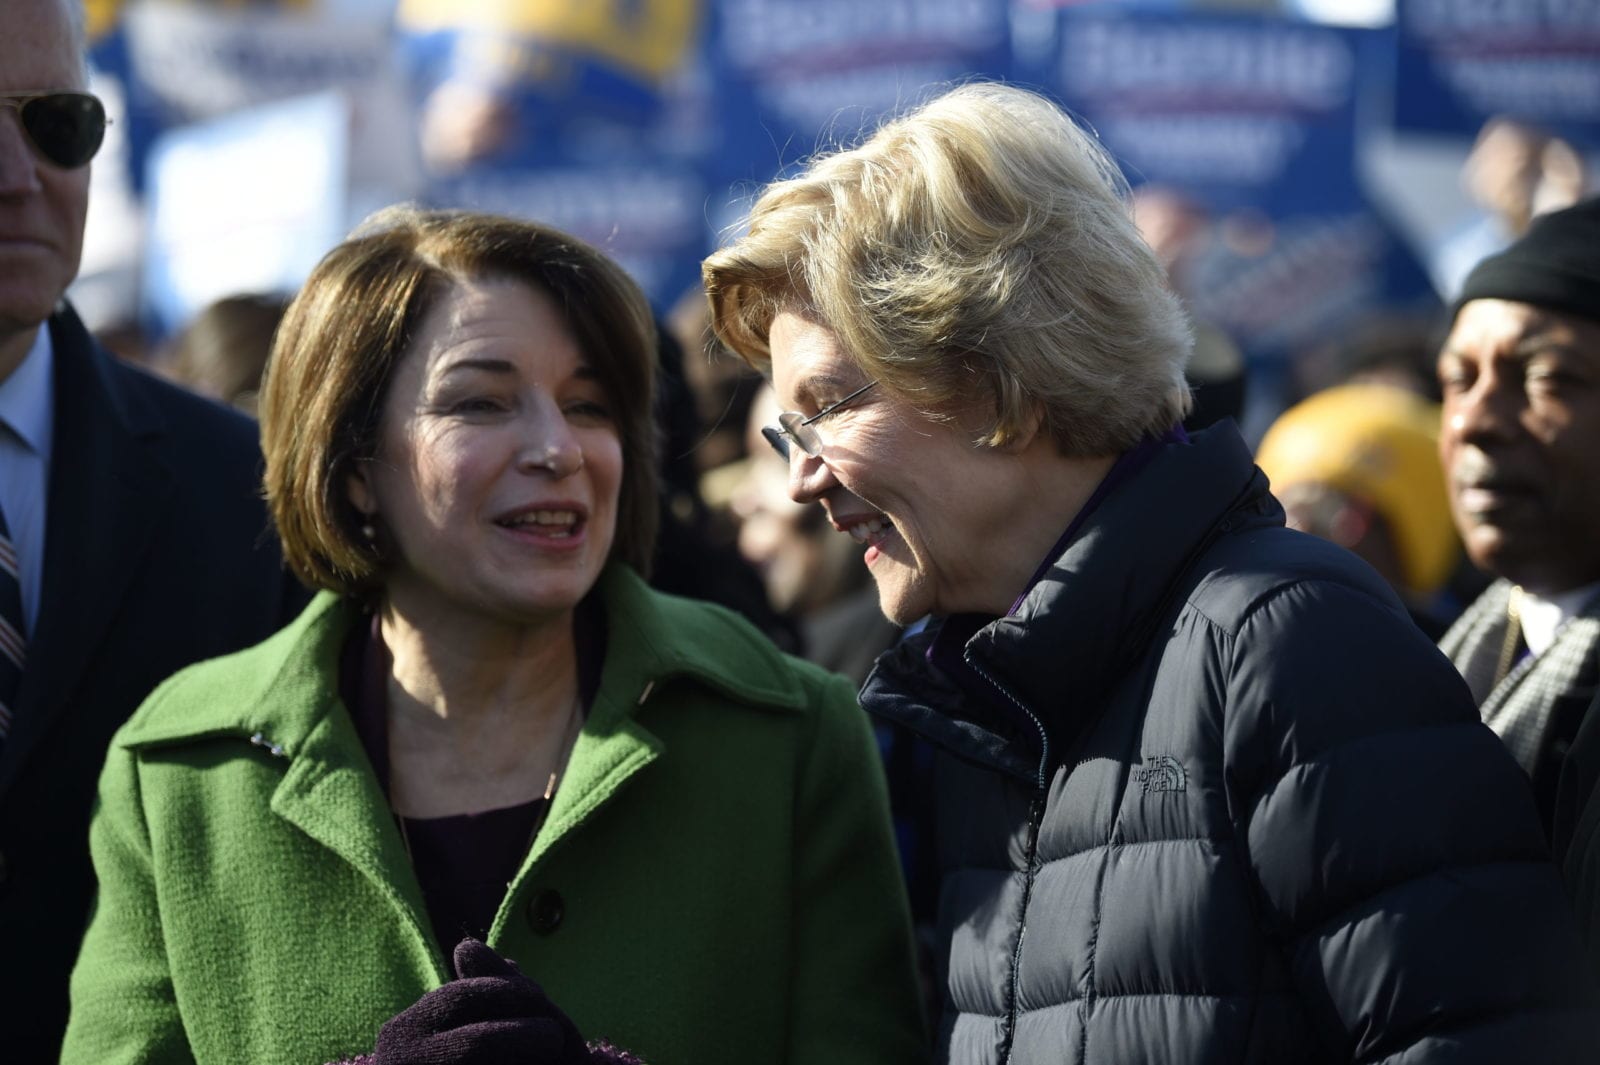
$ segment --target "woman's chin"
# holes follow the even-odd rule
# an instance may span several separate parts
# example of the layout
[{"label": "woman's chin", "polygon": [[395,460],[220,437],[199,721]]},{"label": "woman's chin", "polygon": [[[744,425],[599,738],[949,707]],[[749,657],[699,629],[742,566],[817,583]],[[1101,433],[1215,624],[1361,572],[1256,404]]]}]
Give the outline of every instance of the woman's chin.
[{"label": "woman's chin", "polygon": [[929,614],[932,608],[925,595],[918,594],[919,589],[907,586],[903,574],[885,575],[877,580],[880,610],[888,620],[903,627]]},{"label": "woman's chin", "polygon": [[546,587],[528,590],[519,594],[509,594],[504,597],[500,605],[504,613],[514,618],[531,623],[536,623],[569,614],[587,594],[589,586]]},{"label": "woman's chin", "polygon": [[549,574],[536,583],[530,581],[519,584],[511,579],[476,582],[447,591],[434,588],[420,595],[414,588],[390,597],[391,604],[419,630],[444,636],[478,630],[479,626],[522,628],[547,624],[567,617],[593,586],[594,581],[580,579],[580,574],[570,574],[571,579],[561,579]]}]

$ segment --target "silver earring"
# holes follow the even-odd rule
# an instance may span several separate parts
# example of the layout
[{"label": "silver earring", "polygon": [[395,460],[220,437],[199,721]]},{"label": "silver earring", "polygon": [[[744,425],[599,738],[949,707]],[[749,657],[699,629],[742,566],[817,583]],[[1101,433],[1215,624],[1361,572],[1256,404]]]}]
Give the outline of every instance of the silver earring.
[{"label": "silver earring", "polygon": [[369,519],[360,526],[360,533],[369,545],[376,545],[377,530]]}]

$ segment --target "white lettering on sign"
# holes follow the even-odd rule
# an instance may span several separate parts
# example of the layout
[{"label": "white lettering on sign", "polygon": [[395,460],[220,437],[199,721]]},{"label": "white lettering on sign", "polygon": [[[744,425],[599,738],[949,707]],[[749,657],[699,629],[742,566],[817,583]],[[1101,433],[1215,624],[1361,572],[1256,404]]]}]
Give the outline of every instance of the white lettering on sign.
[{"label": "white lettering on sign", "polygon": [[965,51],[996,46],[1004,40],[1008,18],[1005,4],[990,0],[725,0],[720,7],[725,47],[731,61],[746,69],[760,70],[777,59],[804,54],[877,49],[890,59],[907,44],[942,43]]},{"label": "white lettering on sign", "polygon": [[360,91],[395,76],[389,28],[380,20],[329,19],[294,11],[213,9],[169,4],[138,4],[126,16],[130,53],[140,78],[153,93],[183,117],[193,119],[217,115],[253,105],[336,87]]},{"label": "white lettering on sign", "polygon": [[1407,29],[1430,38],[1472,37],[1510,33],[1520,36],[1530,31],[1543,31],[1600,33],[1600,0],[1412,0],[1401,5],[1400,14]]},{"label": "white lettering on sign", "polygon": [[1155,26],[1092,21],[1079,27],[1066,38],[1060,60],[1060,75],[1069,92],[1112,95],[1141,94],[1203,99],[1219,97],[1257,99],[1316,110],[1340,105],[1350,94],[1354,63],[1348,44],[1337,34],[1295,29],[1244,30],[1223,26]]},{"label": "white lettering on sign", "polygon": [[476,173],[450,185],[451,200],[476,209],[534,218],[616,251],[696,239],[702,230],[702,206],[706,197],[703,185],[690,175],[640,167],[628,168]]}]

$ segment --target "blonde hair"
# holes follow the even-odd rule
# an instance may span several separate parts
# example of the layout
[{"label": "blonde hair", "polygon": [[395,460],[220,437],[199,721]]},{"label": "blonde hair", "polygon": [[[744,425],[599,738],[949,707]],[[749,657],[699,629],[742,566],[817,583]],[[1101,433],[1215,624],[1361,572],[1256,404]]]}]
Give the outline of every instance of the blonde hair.
[{"label": "blonde hair", "polygon": [[1181,420],[1191,402],[1182,372],[1193,344],[1187,321],[1153,254],[1134,228],[1125,203],[1126,184],[1110,157],[1058,107],[1034,93],[997,83],[974,83],[953,90],[884,125],[860,147],[815,158],[803,175],[768,186],[751,211],[748,233],[706,259],[703,271],[716,337],[760,370],[770,365],[768,331],[777,312],[792,310],[830,328],[868,376],[936,418],[951,416],[980,396],[993,407],[980,442],[1002,447],[1038,423],[1066,456],[1115,454]]},{"label": "blonde hair", "polygon": [[261,389],[261,425],[267,501],[289,565],[309,585],[369,597],[381,587],[384,561],[358,533],[362,522],[347,494],[347,478],[355,463],[375,455],[385,392],[397,366],[432,307],[461,279],[510,279],[551,296],[605,390],[622,444],[623,470],[612,555],[648,576],[658,518],[656,448],[653,402],[656,332],[646,298],[622,269],[590,245],[542,224],[485,214],[397,207],[378,212],[321,260],[289,307],[276,336]]}]

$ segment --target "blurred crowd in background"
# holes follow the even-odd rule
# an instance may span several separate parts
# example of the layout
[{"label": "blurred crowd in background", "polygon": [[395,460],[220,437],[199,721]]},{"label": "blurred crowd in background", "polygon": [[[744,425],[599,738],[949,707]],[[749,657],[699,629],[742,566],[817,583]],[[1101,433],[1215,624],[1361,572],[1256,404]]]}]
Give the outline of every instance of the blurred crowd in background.
[{"label": "blurred crowd in background", "polygon": [[871,4],[817,0],[481,0],[89,0],[92,81],[114,117],[107,146],[96,164],[83,272],[70,294],[93,331],[114,351],[249,412],[277,319],[310,266],[372,207],[402,199],[542,219],[593,242],[623,263],[648,292],[666,332],[669,507],[724,551],[738,550],[766,582],[768,632],[857,679],[895,632],[876,614],[854,546],[785,495],[783,468],[753,444],[773,402],[746,366],[708,347],[697,263],[736,227],[754,189],[961,79],[1000,78],[1041,89],[1064,103],[1108,145],[1134,187],[1136,219],[1195,318],[1196,425],[1237,418],[1297,524],[1359,551],[1400,589],[1421,624],[1436,636],[1482,585],[1462,564],[1434,454],[1438,392],[1432,366],[1446,309],[1470,266],[1523,232],[1534,215],[1575,202],[1590,188],[1600,132],[1600,15],[1580,4],[1280,0],[895,0]]}]

